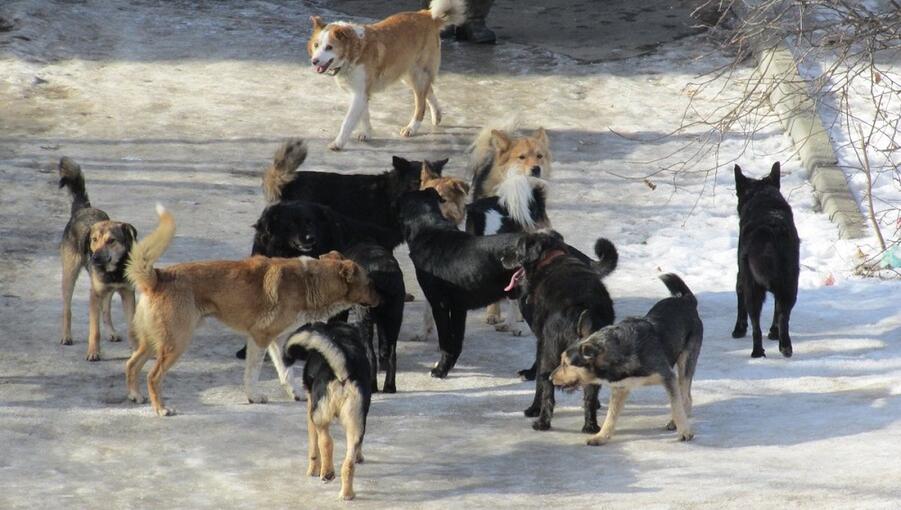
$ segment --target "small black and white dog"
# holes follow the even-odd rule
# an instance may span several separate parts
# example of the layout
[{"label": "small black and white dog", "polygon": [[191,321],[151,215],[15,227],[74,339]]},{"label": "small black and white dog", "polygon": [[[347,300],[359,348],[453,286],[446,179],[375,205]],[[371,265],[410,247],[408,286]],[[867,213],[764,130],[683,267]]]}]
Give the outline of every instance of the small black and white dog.
[{"label": "small black and white dog", "polygon": [[[374,325],[379,334],[379,363],[373,358],[372,389],[378,391],[375,368],[380,364],[384,366],[386,373],[383,392],[396,393],[396,345],[403,318],[405,290],[403,275],[399,265],[391,250],[403,240],[395,232],[351,219],[319,204],[302,201],[289,201],[275,203],[266,208],[254,226],[255,230],[253,254],[275,257],[319,256],[334,250],[339,252],[365,269],[381,298],[380,305],[370,309],[357,309],[364,337],[364,345],[372,349]],[[341,320],[347,321],[347,312],[338,315]]]},{"label": "small black and white dog", "polygon": [[[273,162],[264,173],[262,181],[263,194],[269,204],[282,200],[307,200],[331,207],[335,211],[360,221],[374,224],[387,229],[400,232],[401,228],[397,216],[398,203],[403,193],[420,189],[420,175],[423,163],[393,156],[392,170],[377,175],[363,174],[348,175],[329,172],[296,171],[307,157],[307,146],[302,139],[292,139],[283,144],[276,153]],[[434,173],[440,174],[448,160],[447,159],[428,163]]]},{"label": "small black and white dog", "polygon": [[[517,241],[514,253],[503,258],[506,267],[519,267],[511,280],[511,286],[522,282],[524,277],[527,284],[520,301],[530,304],[524,314],[537,339],[537,354],[536,388],[533,403],[523,413],[528,417],[539,417],[532,423],[535,430],[550,429],[555,401],[553,387],[548,377],[560,362],[561,353],[588,334],[614,322],[613,303],[601,279],[615,269],[618,257],[615,247],[608,240],[601,238],[595,242],[595,251],[598,261],[588,263],[570,253],[570,248],[557,233],[526,234]],[[584,387],[584,405],[585,419],[582,431],[588,433],[598,432],[597,417],[599,384],[591,384]]]},{"label": "small black and white dog", "polygon": [[495,302],[507,296],[505,289],[514,271],[503,266],[500,260],[522,234],[502,234],[482,237],[458,230],[455,224],[443,216],[440,207],[441,198],[433,188],[405,194],[401,202],[400,215],[411,259],[415,267],[418,282],[431,307],[438,334],[441,358],[430,372],[433,377],[444,378],[455,364],[462,350],[467,312]]},{"label": "small black and white dog", "polygon": [[370,375],[371,369],[365,349],[357,328],[343,323],[316,323],[301,327],[290,336],[285,346],[284,361],[287,366],[298,360],[304,360],[303,383],[307,396],[308,460],[308,476],[318,476],[324,481],[331,481],[335,476],[333,457],[333,442],[329,432],[331,422],[336,419],[340,421],[346,433],[347,450],[341,471],[341,498],[348,500],[354,498],[353,483],[355,463],[363,463],[362,446],[371,399]]},{"label": "small black and white dog", "polygon": [[[551,227],[546,210],[546,182],[541,179],[524,175],[510,171],[507,176],[496,188],[497,195],[477,199],[466,207],[466,231],[481,236],[503,233],[530,233]],[[500,303],[494,303],[486,309],[486,323],[495,325],[497,331],[509,331],[518,336],[521,332],[515,323],[522,319],[517,306],[513,304],[506,324],[501,316]]]},{"label": "small black and white dog", "polygon": [[636,387],[653,384],[662,384],[668,393],[673,417],[667,426],[667,430],[677,430],[681,441],[687,441],[693,438],[689,417],[692,409],[691,385],[702,343],[703,325],[697,311],[697,300],[685,283],[675,274],[665,274],[660,277],[673,296],[657,302],[644,317],[629,317],[617,324],[600,329],[563,353],[559,365],[550,376],[555,387],[572,388],[607,383],[611,386],[611,396],[606,418],[601,431],[587,441],[588,445],[603,445],[612,437],[618,416],[631,390]]},{"label": "small black and white dog", "polygon": [[780,164],[776,161],[768,176],[758,180],[745,177],[737,164],[734,168],[739,219],[738,268],[736,288],[737,298],[737,318],[732,335],[734,339],[746,336],[748,315],[751,319],[753,340],[752,358],[765,357],[760,326],[760,315],[767,291],[773,293],[775,300],[774,314],[768,337],[773,340],[779,339],[779,349],[784,357],[791,357],[793,352],[789,330],[790,315],[797,298],[799,271],[799,254],[800,242],[794,222],[791,208],[780,192]]}]

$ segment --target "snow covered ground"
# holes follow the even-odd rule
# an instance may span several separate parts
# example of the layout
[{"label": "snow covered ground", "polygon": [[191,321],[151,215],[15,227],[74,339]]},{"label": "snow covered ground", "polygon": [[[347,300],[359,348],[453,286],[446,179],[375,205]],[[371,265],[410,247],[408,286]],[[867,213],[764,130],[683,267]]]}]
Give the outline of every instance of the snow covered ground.
[{"label": "snow covered ground", "polygon": [[[718,64],[700,37],[666,45],[652,57],[581,66],[562,56],[510,44],[487,49],[447,43],[438,93],[447,123],[409,141],[395,136],[412,108],[408,91],[398,86],[375,98],[372,110],[376,140],[335,154],[325,150],[346,109],[346,98],[330,81],[309,71],[303,49],[312,7],[294,2],[165,3],[51,2],[22,0],[4,7],[21,21],[16,31],[0,34],[0,331],[4,347],[0,363],[0,508],[320,508],[347,507],[335,501],[339,486],[305,477],[305,404],[287,400],[268,365],[263,376],[270,404],[246,405],[241,385],[242,363],[232,356],[244,339],[211,322],[166,379],[165,393],[180,415],[164,419],[126,401],[123,371],[128,345],[103,343],[103,362],[85,363],[88,285],[82,276],[73,304],[75,346],[59,346],[60,274],[56,245],[68,216],[69,200],[56,186],[55,161],[67,154],[82,163],[92,202],[145,234],[156,224],[152,205],[160,200],[175,213],[179,234],[161,263],[244,256],[249,252],[252,224],[262,207],[258,178],[280,140],[291,135],[310,139],[312,169],[374,172],[386,169],[393,153],[413,158],[451,156],[448,173],[463,174],[464,148],[483,124],[518,110],[525,124],[549,128],[556,162],[550,205],[551,220],[571,244],[587,250],[598,235],[615,241],[621,265],[607,280],[619,317],[643,313],[666,292],[656,277],[662,270],[678,272],[698,295],[706,336],[694,387],[696,440],[681,444],[663,426],[669,418],[663,390],[654,387],[633,392],[612,443],[595,449],[584,446],[579,395],[560,394],[552,431],[535,433],[520,412],[531,402],[533,386],[514,377],[533,357],[534,339],[496,333],[472,312],[461,362],[446,381],[428,378],[428,369],[437,357],[436,343],[410,343],[422,309],[421,295],[408,308],[399,346],[398,394],[375,396],[364,446],[367,460],[357,471],[357,508],[727,508],[802,507],[896,508],[901,495],[901,313],[898,306],[899,282],[853,278],[855,243],[838,241],[834,226],[816,210],[804,173],[781,132],[760,133],[741,162],[747,174],[762,175],[777,158],[783,161],[783,191],[793,206],[802,242],[801,292],[792,322],[795,357],[784,361],[771,343],[767,359],[750,360],[750,340],[733,340],[736,218],[731,166],[711,176],[656,174],[650,187],[641,179],[664,166],[654,161],[696,140],[693,132],[660,139],[679,125],[692,75]],[[723,159],[739,153],[744,140],[734,135],[722,147]],[[403,247],[396,252],[418,294]],[[609,129],[646,141],[637,142],[615,135]],[[113,319],[123,323],[118,304]]]}]

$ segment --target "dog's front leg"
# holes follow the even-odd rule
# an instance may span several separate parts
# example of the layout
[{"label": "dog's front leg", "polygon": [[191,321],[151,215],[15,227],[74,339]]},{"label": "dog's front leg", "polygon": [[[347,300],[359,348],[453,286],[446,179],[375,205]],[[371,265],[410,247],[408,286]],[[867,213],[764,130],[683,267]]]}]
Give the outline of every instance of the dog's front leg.
[{"label": "dog's front leg", "polygon": [[372,128],[369,108],[368,101],[361,115],[362,130],[357,134],[357,140],[363,142],[370,140],[372,137]]},{"label": "dog's front leg", "polygon": [[364,112],[368,110],[368,98],[364,92],[355,92],[352,99],[350,107],[344,119],[339,133],[335,140],[328,146],[329,149],[335,151],[341,150],[346,144]]},{"label": "dog's front leg", "polygon": [[600,428],[597,423],[597,411],[600,406],[598,395],[600,389],[600,385],[591,384],[584,386],[583,391],[584,423],[582,430],[583,433],[595,433],[599,432]]},{"label": "dog's front leg", "polygon": [[294,385],[294,377],[293,366],[287,366],[284,364],[282,350],[280,345],[278,339],[274,339],[270,344],[267,350],[270,358],[272,361],[278,375],[281,384],[290,398],[296,401],[301,401],[301,393],[297,391]]},{"label": "dog's front leg", "polygon": [[89,310],[89,326],[88,349],[86,357],[88,361],[100,361],[100,318],[103,298],[92,288],[90,293]]},{"label": "dog's front leg", "polygon": [[551,427],[551,422],[553,415],[555,404],[554,388],[549,378],[549,371],[539,369],[539,372],[536,378],[536,391],[540,392],[540,411],[537,419],[533,421],[532,428],[539,431],[549,430]]},{"label": "dog's front leg", "polygon": [[630,392],[628,388],[621,388],[613,387],[611,390],[611,395],[605,420],[600,432],[588,439],[587,444],[593,446],[605,445],[613,435],[618,417]]},{"label": "dog's front leg", "polygon": [[265,351],[251,336],[247,343],[247,351],[245,363],[244,384],[247,398],[250,403],[266,403],[268,399],[257,391],[257,385]]},{"label": "dog's front leg", "polygon": [[739,269],[736,278],[737,312],[735,326],[732,333],[732,338],[743,338],[747,332],[747,323],[748,315],[745,304],[744,289],[744,275],[741,269],[741,261],[739,261]]}]

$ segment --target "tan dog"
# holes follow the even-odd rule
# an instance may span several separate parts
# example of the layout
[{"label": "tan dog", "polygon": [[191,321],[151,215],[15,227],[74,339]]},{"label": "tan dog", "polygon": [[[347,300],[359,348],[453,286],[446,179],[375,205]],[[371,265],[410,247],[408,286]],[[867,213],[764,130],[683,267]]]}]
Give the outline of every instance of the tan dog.
[{"label": "tan dog", "polygon": [[497,195],[496,190],[499,184],[511,173],[544,179],[548,179],[552,171],[552,156],[546,131],[542,128],[537,129],[532,136],[514,137],[504,130],[484,128],[472,146],[471,172],[473,176],[472,187],[474,200]]},{"label": "tan dog", "polygon": [[[137,387],[137,377],[152,350],[156,350],[156,364],[148,375],[148,388],[153,409],[160,416],[175,414],[163,405],[160,389],[163,377],[189,345],[195,329],[205,317],[213,316],[233,329],[248,335],[244,385],[250,403],[265,402],[266,398],[255,391],[264,353],[267,348],[284,385],[291,386],[275,338],[293,324],[324,320],[353,305],[377,306],[379,299],[365,271],[356,264],[335,253],[325,255],[319,260],[304,258],[295,259],[269,258],[257,256],[237,261],[206,261],[177,264],[161,269],[154,268],[153,264],[168,247],[175,234],[174,218],[161,206],[157,206],[160,221],[158,228],[134,247],[125,274],[143,294],[138,303],[133,325],[138,341],[138,347],[126,364],[126,378],[130,400],[140,403],[144,401]],[[296,398],[292,386],[289,393]]]},{"label": "tan dog", "polygon": [[[440,205],[442,215],[459,226],[464,221],[466,212],[466,198],[471,188],[462,179],[451,177],[443,177],[432,170],[427,161],[423,163],[420,178],[420,190],[434,188],[443,201]],[[435,327],[431,306],[426,302],[423,315],[422,328],[419,334],[413,337],[412,341],[426,341]]]},{"label": "tan dog", "polygon": [[398,13],[374,24],[362,25],[340,22],[325,24],[319,16],[312,17],[313,31],[307,46],[313,68],[318,74],[327,73],[335,77],[340,87],[352,93],[352,100],[337,137],[328,147],[332,150],[339,150],[344,147],[358,123],[362,120],[363,128],[357,139],[364,141],[372,137],[369,109],[369,100],[371,95],[400,80],[405,82],[414,92],[415,105],[412,119],[399,133],[404,137],[414,136],[424,118],[425,108],[428,103],[433,124],[438,125],[441,120],[441,111],[432,87],[440,65],[440,31],[446,24],[459,24],[465,19],[465,6],[462,0],[433,0],[429,10]]},{"label": "tan dog", "polygon": [[135,343],[130,326],[135,307],[134,289],[124,276],[125,267],[129,252],[137,236],[136,230],[131,224],[111,220],[104,211],[92,207],[86,191],[84,178],[79,165],[68,157],[60,160],[58,168],[60,177],[59,186],[68,188],[73,200],[69,221],[66,225],[60,247],[60,257],[62,265],[62,285],[63,309],[61,345],[69,345],[73,343],[71,332],[71,303],[76,282],[83,268],[91,277],[87,361],[100,361],[100,317],[102,313],[110,342],[120,342],[121,338],[113,325],[111,317],[112,296],[117,293],[121,298],[133,348]]}]

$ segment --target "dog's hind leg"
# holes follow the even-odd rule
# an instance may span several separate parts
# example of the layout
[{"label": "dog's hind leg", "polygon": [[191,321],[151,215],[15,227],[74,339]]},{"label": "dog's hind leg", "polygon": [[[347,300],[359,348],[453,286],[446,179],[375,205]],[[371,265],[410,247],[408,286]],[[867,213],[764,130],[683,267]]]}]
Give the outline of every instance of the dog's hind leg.
[{"label": "dog's hind leg", "polygon": [[345,403],[342,409],[341,421],[345,428],[346,440],[346,452],[341,471],[341,498],[345,500],[350,500],[354,498],[353,482],[355,471],[355,467],[358,457],[358,451],[362,442],[362,418],[359,411],[360,403],[357,399],[348,399]]},{"label": "dog's hind leg", "polygon": [[750,319],[752,329],[753,347],[751,357],[754,358],[765,357],[765,352],[762,342],[762,331],[760,325],[760,317],[763,305],[766,295],[766,289],[755,282],[748,282],[744,291],[745,303]]},{"label": "dog's hind leg", "polygon": [[311,394],[307,390],[306,394],[307,400],[307,417],[308,439],[308,463],[307,476],[318,476],[320,473],[320,459],[317,428],[313,421],[313,408],[317,403],[313,401]]},{"label": "dog's hind leg", "polygon": [[263,339],[256,339],[249,336],[247,344],[247,351],[245,363],[244,381],[245,392],[249,403],[266,403],[268,400],[266,396],[258,392],[257,386],[264,356],[266,351],[261,347],[270,343]]},{"label": "dog's hind leg", "polygon": [[333,480],[335,476],[333,457],[333,441],[330,435],[328,423],[324,426],[313,425],[316,427],[317,440],[320,458],[320,479],[325,482]]},{"label": "dog's hind leg", "polygon": [[283,359],[282,346],[276,337],[269,345],[267,349],[268,354],[275,368],[281,384],[290,398],[296,401],[301,401],[301,393],[297,391],[294,385],[294,377],[293,366],[285,366]]},{"label": "dog's hind leg", "polygon": [[747,332],[747,326],[748,314],[745,304],[743,274],[740,265],[736,279],[737,312],[735,325],[732,334],[732,338],[741,338],[745,336]]},{"label": "dog's hind leg", "polygon": [[136,307],[134,290],[130,288],[123,288],[118,291],[122,304],[125,318],[128,329],[128,335],[132,350],[138,349],[138,341],[135,333],[134,322],[135,309]]},{"label": "dog's hind leg", "polygon": [[451,308],[450,303],[440,302],[433,306],[433,314],[436,324],[439,340],[439,346],[441,353],[441,358],[431,371],[431,377],[444,378],[454,366],[462,350],[463,336],[465,330],[466,308],[459,309]]},{"label": "dog's hind leg", "polygon": [[629,388],[619,387],[613,387],[611,390],[611,395],[605,420],[601,429],[598,433],[587,440],[587,445],[596,446],[606,444],[613,435],[618,417],[630,392]]},{"label": "dog's hind leg", "polygon": [[434,92],[434,85],[429,90],[427,97],[427,101],[429,107],[432,124],[436,126],[441,124],[442,119],[442,112],[438,103],[437,97]]},{"label": "dog's hind leg", "polygon": [[390,324],[383,324],[384,320],[380,320],[377,325],[379,338],[380,351],[384,350],[386,360],[384,385],[382,390],[386,393],[396,393],[396,375],[397,363],[396,348],[402,317],[402,308],[399,320],[392,321]]},{"label": "dog's hind leg", "polygon": [[690,441],[693,437],[691,426],[685,411],[685,404],[683,403],[682,392],[674,374],[670,373],[665,376],[663,380],[663,384],[669,396],[673,422],[674,422],[681,441]]},{"label": "dog's hind leg", "polygon": [[139,338],[137,332],[134,332],[135,338],[138,338],[134,352],[126,363],[125,372],[128,391],[128,399],[135,403],[141,404],[145,401],[138,388],[138,377],[144,365],[151,355],[151,345],[143,338]]},{"label": "dog's hind leg", "polygon": [[83,266],[83,255],[76,253],[64,244],[60,249],[60,256],[62,263],[62,295],[63,301],[62,330],[60,343],[63,345],[72,345],[73,341],[71,333],[71,305],[74,289],[80,272]]},{"label": "dog's hind leg", "polygon": [[536,396],[540,391],[540,410],[537,419],[533,421],[532,428],[539,431],[550,430],[555,404],[554,388],[549,378],[551,368],[546,365],[543,360],[539,359],[538,366],[538,372],[536,376]]},{"label": "dog's hind leg", "polygon": [[400,135],[404,137],[412,137],[418,130],[424,117],[428,93],[431,87],[431,76],[426,72],[420,70],[410,73],[407,81],[413,90],[414,98],[414,111],[413,116],[407,126],[400,130]]},{"label": "dog's hind leg", "polygon": [[104,326],[106,329],[108,336],[108,340],[111,342],[121,342],[121,337],[116,330],[112,321],[111,312],[112,299],[115,293],[113,292],[106,292],[101,300],[101,306]]},{"label": "dog's hind leg", "polygon": [[582,429],[582,433],[595,433],[599,432],[600,428],[597,423],[597,411],[600,406],[598,395],[600,389],[600,385],[591,384],[584,386],[583,392],[584,423]]},{"label": "dog's hind leg", "polygon": [[[164,407],[161,395],[161,388],[162,382],[166,373],[178,359],[183,352],[191,338],[184,338],[181,342],[171,339],[158,339],[157,354],[156,362],[154,366],[148,374],[148,390],[152,406],[157,415],[162,416],[171,416],[175,414],[175,410]],[[190,336],[190,330],[187,335]]]},{"label": "dog's hind leg", "polygon": [[791,357],[793,353],[793,349],[789,332],[789,323],[792,310],[795,303],[795,299],[793,293],[776,298],[775,303],[775,315],[778,316],[778,327],[779,349],[783,356],[787,358]]}]

